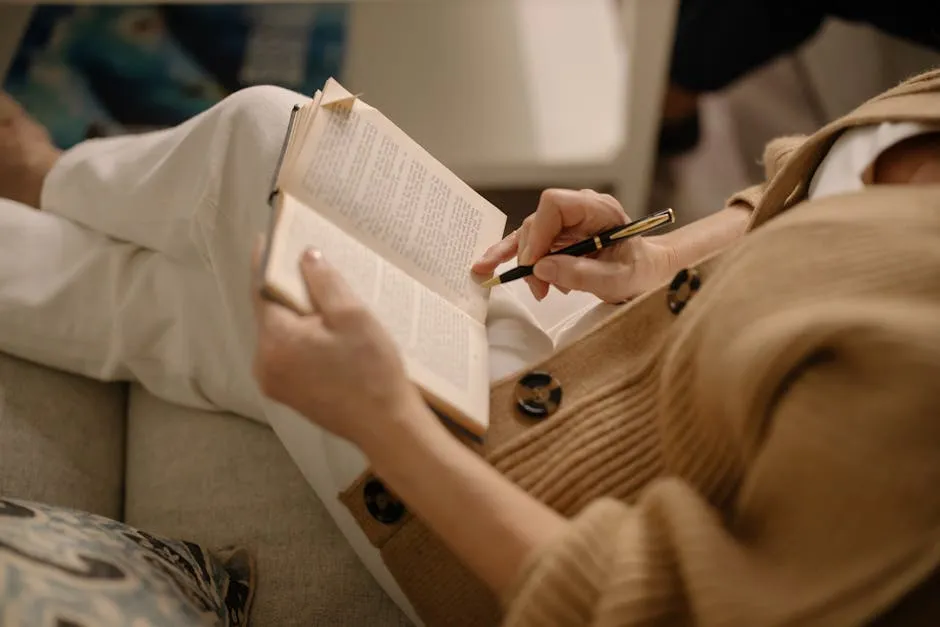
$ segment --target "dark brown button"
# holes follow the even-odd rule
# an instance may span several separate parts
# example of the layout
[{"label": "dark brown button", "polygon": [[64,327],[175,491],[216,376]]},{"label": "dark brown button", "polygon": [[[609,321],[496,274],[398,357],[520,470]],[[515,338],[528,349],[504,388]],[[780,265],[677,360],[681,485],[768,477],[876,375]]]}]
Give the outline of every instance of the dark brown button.
[{"label": "dark brown button", "polygon": [[674,278],[669,286],[667,294],[667,301],[669,308],[672,313],[677,314],[683,310],[686,305],[700,288],[702,282],[699,272],[693,268],[688,268],[680,271]]},{"label": "dark brown button", "polygon": [[373,478],[367,481],[363,488],[364,499],[367,509],[374,519],[384,524],[390,525],[399,521],[404,515],[406,510],[404,504],[389,493],[382,482],[377,479]]},{"label": "dark brown button", "polygon": [[562,388],[559,382],[552,376],[545,372],[530,372],[520,378],[516,385],[515,393],[518,407],[521,412],[530,417],[537,418],[543,418],[551,415],[557,411],[562,399]]}]

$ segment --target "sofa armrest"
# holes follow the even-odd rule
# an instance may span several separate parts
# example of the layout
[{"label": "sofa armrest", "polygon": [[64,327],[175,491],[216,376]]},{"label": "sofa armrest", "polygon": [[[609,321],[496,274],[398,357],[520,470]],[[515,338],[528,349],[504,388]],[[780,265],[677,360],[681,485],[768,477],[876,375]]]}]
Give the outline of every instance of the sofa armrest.
[{"label": "sofa armrest", "polygon": [[81,509],[120,520],[122,516],[125,436],[126,386],[121,384],[105,384],[30,363],[4,354],[0,354],[0,495],[21,498]]}]

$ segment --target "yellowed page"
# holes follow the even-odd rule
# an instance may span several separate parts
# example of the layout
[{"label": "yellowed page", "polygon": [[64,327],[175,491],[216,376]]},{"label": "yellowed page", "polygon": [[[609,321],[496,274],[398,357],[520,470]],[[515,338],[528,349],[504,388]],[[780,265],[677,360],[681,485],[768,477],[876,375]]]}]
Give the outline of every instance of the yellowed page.
[{"label": "yellowed page", "polygon": [[265,285],[281,300],[302,312],[312,311],[299,268],[300,257],[309,246],[317,247],[380,321],[395,341],[404,358],[410,378],[430,396],[447,403],[458,413],[453,419],[467,418],[471,422],[463,426],[481,435],[488,425],[487,339],[484,325],[471,317],[388,261],[288,194],[283,194],[279,202],[278,224],[271,241],[265,272]]},{"label": "yellowed page", "polygon": [[283,187],[349,234],[482,323],[485,318],[487,294],[473,279],[469,269],[471,262],[502,237],[507,217],[432,157],[377,110],[353,96],[332,79],[326,85],[301,146],[285,171]]},{"label": "yellowed page", "polygon": [[294,163],[302,147],[304,139],[307,134],[309,126],[322,98],[322,90],[317,90],[311,100],[303,106],[295,115],[290,135],[287,139],[288,143],[278,175],[277,187],[280,188],[283,184],[285,170],[290,169],[289,164]]}]

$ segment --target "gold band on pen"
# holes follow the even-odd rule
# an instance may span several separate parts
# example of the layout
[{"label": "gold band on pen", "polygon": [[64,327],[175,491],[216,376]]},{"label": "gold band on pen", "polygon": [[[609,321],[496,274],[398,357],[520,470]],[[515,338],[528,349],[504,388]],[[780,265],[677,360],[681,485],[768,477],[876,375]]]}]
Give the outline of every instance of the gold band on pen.
[{"label": "gold band on pen", "polygon": [[600,250],[603,248],[603,244],[600,237],[596,234],[593,238],[594,243],[596,248],[596,250]]}]

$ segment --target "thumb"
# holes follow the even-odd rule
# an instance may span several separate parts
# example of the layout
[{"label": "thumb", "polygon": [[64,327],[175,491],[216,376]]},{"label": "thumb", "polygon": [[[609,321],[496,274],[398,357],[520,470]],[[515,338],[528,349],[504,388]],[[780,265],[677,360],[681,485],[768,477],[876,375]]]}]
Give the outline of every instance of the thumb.
[{"label": "thumb", "polygon": [[311,303],[315,312],[322,316],[327,325],[361,305],[349,286],[336,270],[326,261],[318,250],[309,249],[304,254],[301,260],[301,270]]},{"label": "thumb", "polygon": [[540,259],[534,266],[535,276],[560,288],[589,292],[608,302],[615,303],[624,301],[628,296],[626,288],[629,281],[630,269],[619,264],[587,257],[575,257],[567,255],[552,255]]}]

